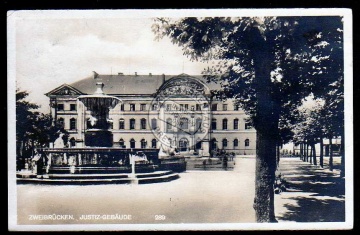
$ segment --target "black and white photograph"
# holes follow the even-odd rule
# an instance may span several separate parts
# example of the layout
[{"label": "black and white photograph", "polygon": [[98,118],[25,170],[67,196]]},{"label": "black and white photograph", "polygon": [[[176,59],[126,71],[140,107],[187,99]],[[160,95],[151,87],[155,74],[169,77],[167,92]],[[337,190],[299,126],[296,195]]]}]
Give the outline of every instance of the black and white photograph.
[{"label": "black and white photograph", "polygon": [[352,13],[350,9],[325,8],[321,9],[283,9],[99,10],[33,10],[7,11],[8,88],[8,230],[13,231],[84,231],[223,230],[310,230],[319,229],[340,230],[353,228],[353,96]]}]

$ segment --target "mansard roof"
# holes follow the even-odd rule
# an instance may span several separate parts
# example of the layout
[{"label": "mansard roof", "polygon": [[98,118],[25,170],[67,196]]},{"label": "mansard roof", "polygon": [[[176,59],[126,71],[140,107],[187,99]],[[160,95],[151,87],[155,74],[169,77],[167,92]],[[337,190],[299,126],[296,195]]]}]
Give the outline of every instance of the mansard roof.
[{"label": "mansard roof", "polygon": [[[163,85],[163,83],[171,79],[182,78],[186,77],[198,80],[204,84],[209,87],[210,90],[219,89],[219,84],[209,83],[206,82],[202,75],[188,75],[186,74],[174,75],[124,75],[120,74],[116,75],[104,75],[98,74],[94,72],[94,75],[85,78],[76,82],[69,84],[73,89],[78,91],[82,94],[93,94],[96,89],[96,82],[103,82],[104,86],[103,90],[105,94],[110,95],[148,95],[155,94],[159,88]],[[60,87],[48,93],[45,95],[50,95],[54,91],[59,89]]]}]

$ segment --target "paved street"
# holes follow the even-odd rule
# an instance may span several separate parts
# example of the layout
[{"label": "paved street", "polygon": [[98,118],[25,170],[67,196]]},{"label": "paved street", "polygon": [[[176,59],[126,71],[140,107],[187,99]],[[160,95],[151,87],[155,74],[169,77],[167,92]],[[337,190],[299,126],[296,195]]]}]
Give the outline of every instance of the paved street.
[{"label": "paved street", "polygon": [[[174,181],[164,183],[141,185],[100,185],[78,186],[26,185],[18,185],[18,224],[62,224],[97,223],[112,223],[116,224],[129,223],[232,223],[255,222],[255,214],[253,208],[255,169],[255,158],[250,156],[236,158],[236,164],[233,171],[189,171],[180,174],[180,178]],[[275,196],[275,205],[276,215],[279,222],[332,221],[342,221],[344,217],[344,190],[342,182],[337,177],[338,171],[331,172],[301,161],[297,158],[281,158],[280,170],[290,185],[288,191]],[[30,215],[53,215],[73,215],[74,219],[66,220],[29,220]],[[100,220],[89,217],[85,220],[80,220],[81,215],[131,215],[131,220],[112,219]],[[161,215],[160,220],[155,220],[155,215]],[[339,164],[338,158],[334,164]]]}]

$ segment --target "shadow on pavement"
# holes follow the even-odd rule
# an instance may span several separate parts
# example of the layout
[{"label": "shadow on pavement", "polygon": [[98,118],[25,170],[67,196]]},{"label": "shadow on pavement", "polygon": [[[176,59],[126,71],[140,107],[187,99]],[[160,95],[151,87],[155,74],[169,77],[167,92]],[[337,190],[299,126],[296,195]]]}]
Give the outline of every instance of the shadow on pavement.
[{"label": "shadow on pavement", "polygon": [[288,211],[282,215],[277,218],[286,221],[307,222],[345,222],[345,210],[344,212],[345,202],[337,200],[329,199],[319,199],[304,197],[297,197],[295,198],[289,198],[297,201],[297,205],[286,204],[284,205]]}]

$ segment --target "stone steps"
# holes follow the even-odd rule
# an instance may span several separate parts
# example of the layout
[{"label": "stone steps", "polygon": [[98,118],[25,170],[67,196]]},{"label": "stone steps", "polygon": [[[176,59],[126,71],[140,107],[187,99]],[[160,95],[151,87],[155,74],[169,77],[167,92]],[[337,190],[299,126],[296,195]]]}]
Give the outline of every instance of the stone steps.
[{"label": "stone steps", "polygon": [[26,178],[18,177],[17,182],[21,184],[31,183],[44,184],[67,185],[74,185],[109,184],[128,184],[132,183],[139,184],[153,183],[166,182],[179,178],[178,174],[171,171],[160,171],[156,172],[135,174],[135,178],[131,178],[131,174],[51,174],[38,177],[31,177],[33,178],[25,177]]}]

